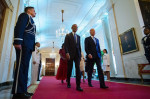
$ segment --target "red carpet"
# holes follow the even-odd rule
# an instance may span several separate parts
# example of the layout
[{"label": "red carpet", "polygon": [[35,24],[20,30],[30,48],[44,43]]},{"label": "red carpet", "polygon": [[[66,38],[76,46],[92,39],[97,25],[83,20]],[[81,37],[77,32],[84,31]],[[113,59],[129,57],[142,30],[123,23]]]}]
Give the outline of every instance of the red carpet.
[{"label": "red carpet", "polygon": [[40,83],[32,99],[150,99],[150,87],[144,86],[135,85],[119,83],[111,82],[106,82],[106,85],[109,86],[109,89],[103,89],[99,88],[99,82],[97,81],[92,81],[93,86],[92,88],[88,87],[87,82],[81,84],[81,86],[84,90],[85,91],[81,92],[76,91],[75,79],[72,78],[71,81],[71,89],[67,88],[67,84],[66,83],[62,84],[60,83],[62,82],[55,79],[57,78],[53,77],[43,77],[43,78]]}]

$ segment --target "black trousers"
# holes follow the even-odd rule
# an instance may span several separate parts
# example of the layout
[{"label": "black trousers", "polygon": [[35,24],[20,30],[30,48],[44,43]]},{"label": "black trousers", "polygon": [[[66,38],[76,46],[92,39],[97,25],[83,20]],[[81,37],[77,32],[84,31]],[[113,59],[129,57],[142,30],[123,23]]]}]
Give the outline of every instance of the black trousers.
[{"label": "black trousers", "polygon": [[69,60],[67,66],[67,83],[70,84],[70,79],[72,72],[73,64],[73,60],[75,62],[76,74],[76,86],[79,87],[80,87],[80,81],[81,77],[80,68],[80,59],[76,53],[76,56],[72,59]]},{"label": "black trousers", "polygon": [[12,94],[22,93],[26,93],[27,91],[27,87],[28,75],[29,63],[31,56],[32,52],[29,48],[22,46],[22,50],[17,50],[16,48],[16,65],[14,79],[12,90]]},{"label": "black trousers", "polygon": [[37,80],[40,80],[40,74],[41,68],[41,64],[40,62],[38,69],[38,75]]},{"label": "black trousers", "polygon": [[99,57],[91,59],[88,58],[88,69],[89,67],[88,72],[88,83],[91,83],[91,81],[93,70],[94,65],[96,62],[97,67],[98,75],[100,83],[100,86],[105,86],[104,78],[103,71],[101,67],[101,61]]},{"label": "black trousers", "polygon": [[150,65],[150,53],[145,53],[146,58],[148,61]]}]

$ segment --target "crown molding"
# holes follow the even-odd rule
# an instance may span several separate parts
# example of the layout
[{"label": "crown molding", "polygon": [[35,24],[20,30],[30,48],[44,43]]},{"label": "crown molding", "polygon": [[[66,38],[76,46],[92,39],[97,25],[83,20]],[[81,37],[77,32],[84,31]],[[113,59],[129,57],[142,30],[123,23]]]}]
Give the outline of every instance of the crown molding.
[{"label": "crown molding", "polygon": [[11,1],[9,0],[2,0],[9,9],[13,12],[14,8],[14,6],[13,6]]}]

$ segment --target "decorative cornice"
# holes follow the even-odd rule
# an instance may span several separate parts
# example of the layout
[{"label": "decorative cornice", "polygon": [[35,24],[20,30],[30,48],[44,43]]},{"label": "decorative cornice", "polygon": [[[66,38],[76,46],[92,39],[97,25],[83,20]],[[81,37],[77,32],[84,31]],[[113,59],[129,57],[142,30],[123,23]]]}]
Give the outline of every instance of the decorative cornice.
[{"label": "decorative cornice", "polygon": [[8,8],[13,12],[14,8],[11,1],[9,0],[3,0]]}]

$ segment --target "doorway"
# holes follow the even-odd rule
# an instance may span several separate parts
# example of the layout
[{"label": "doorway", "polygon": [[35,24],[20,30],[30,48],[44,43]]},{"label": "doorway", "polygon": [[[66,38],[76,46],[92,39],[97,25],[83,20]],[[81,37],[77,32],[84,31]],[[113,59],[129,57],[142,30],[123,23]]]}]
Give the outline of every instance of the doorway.
[{"label": "doorway", "polygon": [[46,67],[45,72],[45,76],[54,76],[55,74],[55,59],[51,58],[46,58],[46,66],[45,64]]}]

